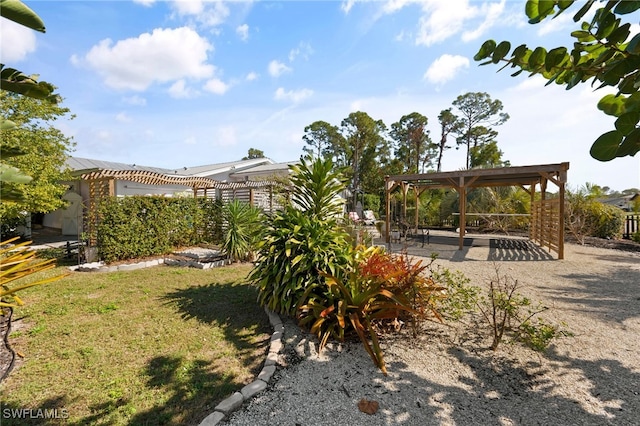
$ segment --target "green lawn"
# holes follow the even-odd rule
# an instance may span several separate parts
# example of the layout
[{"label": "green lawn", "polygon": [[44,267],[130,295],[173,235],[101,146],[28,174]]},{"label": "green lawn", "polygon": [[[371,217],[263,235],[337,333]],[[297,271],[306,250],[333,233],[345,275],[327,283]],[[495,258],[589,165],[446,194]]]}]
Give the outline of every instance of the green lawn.
[{"label": "green lawn", "polygon": [[[65,424],[152,425],[175,425],[198,424],[221,400],[251,381],[260,370],[268,347],[270,330],[266,314],[256,303],[257,291],[245,281],[251,265],[235,265],[228,267],[206,270],[161,266],[141,270],[111,273],[74,273],[59,281],[23,292],[22,296],[27,305],[15,311],[10,343],[24,358],[0,386],[1,409],[63,409],[70,416]],[[24,424],[24,420],[13,421],[2,417],[0,425]],[[40,419],[32,424],[60,424],[60,420],[44,421]]]}]

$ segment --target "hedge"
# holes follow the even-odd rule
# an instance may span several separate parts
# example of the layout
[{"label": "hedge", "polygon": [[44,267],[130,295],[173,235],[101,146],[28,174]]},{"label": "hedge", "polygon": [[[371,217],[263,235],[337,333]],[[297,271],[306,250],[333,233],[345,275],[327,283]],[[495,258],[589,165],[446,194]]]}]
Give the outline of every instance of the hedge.
[{"label": "hedge", "polygon": [[99,255],[103,261],[108,262],[148,256],[167,254],[179,247],[188,246],[204,243],[219,243],[221,239],[221,202],[212,199],[196,198],[169,198],[158,196],[133,196],[121,198],[111,197],[104,200],[97,206],[97,243]]}]

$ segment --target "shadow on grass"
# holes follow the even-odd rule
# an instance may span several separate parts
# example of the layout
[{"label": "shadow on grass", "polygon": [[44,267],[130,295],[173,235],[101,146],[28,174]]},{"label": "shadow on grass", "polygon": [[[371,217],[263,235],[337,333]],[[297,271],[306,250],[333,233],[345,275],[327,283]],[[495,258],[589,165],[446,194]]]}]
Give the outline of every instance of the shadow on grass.
[{"label": "shadow on grass", "polygon": [[[267,315],[257,302],[257,289],[249,284],[241,284],[234,282],[228,282],[193,286],[166,294],[163,298],[167,304],[174,305],[183,319],[187,320],[194,319],[205,324],[216,325],[223,330],[225,339],[234,345],[237,350],[244,355],[260,347],[266,348],[271,330]],[[254,341],[256,334],[265,334],[258,344]],[[245,365],[249,366],[255,365],[256,360],[250,357]]]}]

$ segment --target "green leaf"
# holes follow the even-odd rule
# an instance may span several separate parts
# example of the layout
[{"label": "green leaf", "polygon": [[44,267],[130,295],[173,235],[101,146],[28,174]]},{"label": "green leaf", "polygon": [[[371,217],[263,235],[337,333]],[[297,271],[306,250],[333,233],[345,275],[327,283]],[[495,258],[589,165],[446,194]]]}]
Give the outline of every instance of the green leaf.
[{"label": "green leaf", "polygon": [[567,50],[565,47],[559,47],[549,51],[547,55],[546,54],[545,67],[546,71],[551,71],[555,67],[560,66],[564,61],[568,59]]},{"label": "green leaf", "polygon": [[6,164],[0,164],[0,182],[5,183],[11,183],[24,184],[29,183],[32,179],[31,177],[26,175],[17,168]]},{"label": "green leaf", "polygon": [[616,16],[612,13],[607,11],[602,13],[604,14],[597,19],[598,29],[595,36],[599,39],[604,39],[614,31],[616,27],[617,23]]},{"label": "green leaf", "polygon": [[493,63],[497,63],[505,57],[510,50],[511,46],[510,42],[506,41],[503,41],[496,47],[493,53],[492,57],[492,61]]},{"label": "green leaf", "polygon": [[571,36],[577,39],[581,42],[586,43],[591,42],[596,40],[596,39],[589,31],[583,30],[577,30],[572,32],[571,31]]},{"label": "green leaf", "polygon": [[529,60],[529,66],[533,69],[531,70],[535,70],[544,64],[546,56],[546,49],[542,47],[537,47],[533,52],[530,57]]},{"label": "green leaf", "polygon": [[[13,129],[17,127],[15,123],[9,120],[0,117],[0,129],[1,131],[5,131]],[[4,154],[0,156],[0,159],[3,155],[4,157]]]},{"label": "green leaf", "polygon": [[626,135],[630,134],[635,129],[637,124],[640,120],[640,112],[634,111],[623,113],[615,122],[615,128],[623,134]]},{"label": "green leaf", "polygon": [[622,143],[618,149],[617,154],[618,157],[629,156],[633,156],[640,151],[640,129],[637,128],[627,135]]},{"label": "green leaf", "polygon": [[594,4],[595,0],[588,0],[583,6],[574,16],[574,22],[576,22],[580,20],[589,10],[592,6]]},{"label": "green leaf", "polygon": [[626,99],[621,96],[616,96],[612,94],[608,94],[602,98],[598,103],[597,107],[606,114],[609,115],[618,117],[624,113],[625,109],[625,103]]},{"label": "green leaf", "polygon": [[602,161],[609,161],[617,157],[618,148],[624,137],[622,133],[616,130],[614,130],[603,134],[594,142],[590,150],[590,155],[595,159]]},{"label": "green leaf", "polygon": [[637,33],[626,46],[625,50],[627,53],[636,54],[634,55],[640,54],[640,33]]},{"label": "green leaf", "polygon": [[496,47],[496,42],[493,40],[486,40],[482,45],[479,51],[474,55],[474,59],[475,61],[479,61],[489,57],[492,55]]},{"label": "green leaf", "polygon": [[44,23],[35,12],[20,1],[16,0],[0,0],[0,16],[6,18],[19,24],[40,32],[45,32],[45,28]]},{"label": "green leaf", "polygon": [[525,6],[525,11],[526,15],[530,18],[529,21],[530,24],[534,24],[538,23],[546,17],[552,13],[555,5],[555,1],[551,0],[528,0]]},{"label": "green leaf", "polygon": [[622,15],[632,13],[639,9],[640,9],[640,1],[625,0],[618,3],[614,9],[614,14]]},{"label": "green leaf", "polygon": [[628,37],[630,33],[630,23],[626,23],[614,30],[607,38],[609,43],[618,44],[624,42]]}]

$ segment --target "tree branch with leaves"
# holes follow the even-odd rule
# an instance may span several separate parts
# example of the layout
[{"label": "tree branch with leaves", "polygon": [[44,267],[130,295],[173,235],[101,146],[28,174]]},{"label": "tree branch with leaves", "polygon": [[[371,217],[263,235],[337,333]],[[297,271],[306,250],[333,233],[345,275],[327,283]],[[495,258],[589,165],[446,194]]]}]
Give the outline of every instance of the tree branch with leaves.
[{"label": "tree branch with leaves", "polygon": [[[622,16],[628,16],[640,10],[640,0],[610,0],[596,10],[591,20],[581,22],[579,29],[570,33],[575,40],[571,50],[563,46],[550,49],[543,47],[530,48],[524,43],[512,50],[510,41],[497,42],[493,40],[485,41],[473,59],[484,62],[480,65],[504,63],[500,70],[508,67],[517,69],[512,77],[528,71],[529,76],[540,75],[547,80],[546,86],[553,83],[564,86],[568,90],[578,85],[589,81],[597,90],[606,87],[617,87],[617,94],[606,94],[598,103],[597,107],[605,114],[616,117],[614,129],[599,136],[591,146],[590,153],[593,158],[602,161],[609,161],[617,157],[634,156],[640,149],[640,45],[640,33],[632,34],[632,23],[622,21]],[[574,0],[528,0],[524,9],[530,24],[536,24],[550,17],[555,18],[575,4]],[[578,2],[580,8],[573,17],[574,23],[580,21],[600,1],[589,0],[585,2]],[[511,57],[506,57],[511,50]]]}]

